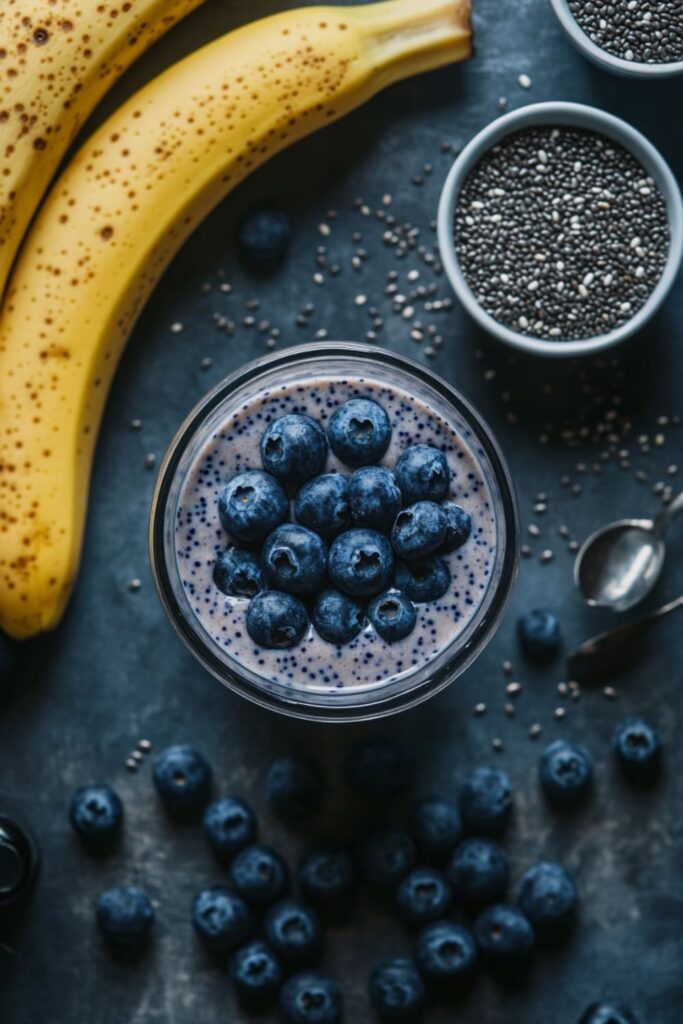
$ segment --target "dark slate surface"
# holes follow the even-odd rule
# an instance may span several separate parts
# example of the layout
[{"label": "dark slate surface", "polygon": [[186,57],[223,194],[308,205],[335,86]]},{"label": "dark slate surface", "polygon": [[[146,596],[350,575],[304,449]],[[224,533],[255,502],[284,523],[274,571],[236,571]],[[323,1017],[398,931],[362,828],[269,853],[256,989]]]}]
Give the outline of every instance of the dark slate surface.
[{"label": "dark slate surface", "polygon": [[[199,885],[222,878],[195,830],[170,826],[153,798],[147,767],[134,776],[124,770],[125,756],[143,735],[159,747],[179,739],[194,742],[213,760],[220,790],[244,793],[259,807],[263,835],[295,855],[306,839],[284,832],[263,806],[263,778],[272,755],[299,746],[319,753],[333,782],[320,832],[351,834],[364,814],[338,786],[340,756],[352,737],[370,728],[323,728],[292,722],[252,708],[224,690],[197,667],[175,637],[156,600],[147,564],[146,521],[155,474],[143,467],[146,452],[162,454],[180,421],[209,386],[264,348],[252,330],[227,339],[210,321],[213,311],[242,316],[244,299],[262,296],[262,314],[282,329],[286,343],[306,340],[322,327],[335,336],[361,340],[369,323],[352,298],[363,291],[387,316],[381,343],[424,359],[404,320],[391,314],[383,293],[386,271],[410,269],[381,245],[381,226],[350,209],[357,195],[376,207],[385,191],[393,193],[396,214],[427,230],[449,162],[438,150],[443,138],[462,143],[496,114],[496,99],[505,94],[511,106],[551,98],[589,101],[627,118],[651,137],[682,177],[683,141],[677,120],[681,84],[642,84],[612,78],[588,66],[570,46],[544,0],[477,0],[478,54],[473,63],[394,88],[354,116],[279,158],[222,205],[176,259],[137,328],[113,388],[97,454],[84,562],[77,592],[60,631],[26,651],[19,681],[3,695],[0,722],[1,809],[11,808],[30,822],[40,837],[45,861],[33,905],[2,959],[0,1018],[4,1024],[211,1024],[247,1020],[235,1007],[224,975],[198,950],[189,921],[189,902]],[[582,607],[571,583],[571,559],[555,530],[564,520],[578,539],[610,517],[656,510],[652,486],[670,463],[683,462],[680,431],[665,429],[666,443],[651,456],[634,455],[630,472],[610,463],[601,477],[576,473],[576,462],[594,463],[601,446],[566,447],[559,430],[579,414],[594,419],[615,394],[637,433],[656,433],[655,417],[681,410],[683,288],[680,283],[665,310],[644,336],[598,367],[590,361],[570,366],[514,357],[478,333],[459,310],[438,318],[446,344],[433,367],[461,388],[491,421],[509,457],[527,525],[534,494],[547,490],[551,500],[532,559],[523,563],[511,610],[491,648],[449,692],[385,726],[412,747],[419,763],[418,790],[451,789],[469,764],[494,760],[508,768],[516,787],[516,816],[508,841],[516,875],[539,857],[560,857],[577,876],[584,900],[577,939],[561,952],[540,957],[530,987],[511,996],[484,980],[456,1015],[463,1024],[574,1024],[587,1001],[612,992],[633,1004],[646,1024],[679,1024],[683,1011],[681,842],[681,626],[675,618],[660,624],[653,654],[616,682],[618,699],[609,702],[598,690],[569,705],[563,722],[553,720],[562,663],[544,672],[524,666],[516,649],[513,623],[520,610],[542,602],[560,611],[568,646],[611,621]],[[593,802],[573,819],[558,819],[541,806],[534,776],[539,748],[526,735],[535,720],[543,725],[543,742],[560,734],[583,738],[597,760],[597,787]],[[364,981],[370,960],[408,947],[392,917],[365,899],[349,925],[330,934],[325,964],[344,984],[350,1023],[369,1020]],[[93,924],[92,906],[100,889],[122,881],[147,887],[159,909],[154,946],[138,965],[117,965],[102,949]],[[286,270],[267,286],[246,281],[236,269],[232,241],[234,222],[246,205],[269,198],[289,208],[296,225],[295,244]],[[109,861],[95,862],[83,855],[66,823],[65,806],[75,785],[102,778],[116,786],[127,804],[124,849]],[[616,719],[631,712],[645,713],[660,727],[667,750],[667,777],[651,796],[632,795],[616,779],[607,744]],[[210,0],[122,82],[108,106],[176,56],[234,24],[289,6],[281,0]],[[318,226],[331,206],[340,211],[328,249],[345,264],[343,274],[324,290],[311,283]],[[679,533],[652,603],[674,596],[683,586],[683,542]],[[510,656],[524,688],[514,720],[505,719],[501,661]],[[352,231],[361,229],[370,258],[362,276],[349,268]],[[220,267],[234,286],[233,296],[199,293]],[[308,332],[293,325],[301,303],[317,304]],[[427,161],[435,170],[422,189],[409,182]],[[577,498],[559,484],[564,473],[584,483]],[[428,1021],[454,1020],[452,1008],[430,1010]],[[541,567],[537,555],[545,546],[555,549],[555,562]],[[521,91],[515,79],[524,70],[534,79],[531,92]],[[487,701],[488,715],[472,717],[474,702]],[[494,735],[505,741],[502,755],[490,750]],[[538,441],[547,420],[553,429],[546,445]],[[638,484],[632,472],[642,466],[650,477]],[[139,594],[127,590],[135,575],[143,581]],[[132,417],[144,420],[141,432],[128,429]]]}]

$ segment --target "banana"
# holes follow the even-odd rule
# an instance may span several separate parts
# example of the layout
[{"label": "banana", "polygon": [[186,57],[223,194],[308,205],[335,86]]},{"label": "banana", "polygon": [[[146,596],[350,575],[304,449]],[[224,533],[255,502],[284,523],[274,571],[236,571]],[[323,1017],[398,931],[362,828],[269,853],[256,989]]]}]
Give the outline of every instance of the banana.
[{"label": "banana", "polygon": [[341,117],[393,81],[467,57],[471,51],[469,0],[393,0],[364,6],[307,8],[276,15],[228,34],[179,62],[147,85],[113,114],[80,150],[53,187],[22,249],[0,320],[0,626],[17,639],[54,627],[61,617],[75,581],[81,549],[91,460],[105,398],[119,357],[143,304],[175,252],[202,218],[255,167],[297,139]]},{"label": "banana", "polygon": [[204,0],[114,0],[105,4],[92,0],[61,0],[57,8],[54,0],[2,0],[0,7],[0,74],[3,84],[0,100],[0,201],[0,296],[4,289],[14,257],[30,221],[68,147],[90,112],[123,71],[161,35]]}]

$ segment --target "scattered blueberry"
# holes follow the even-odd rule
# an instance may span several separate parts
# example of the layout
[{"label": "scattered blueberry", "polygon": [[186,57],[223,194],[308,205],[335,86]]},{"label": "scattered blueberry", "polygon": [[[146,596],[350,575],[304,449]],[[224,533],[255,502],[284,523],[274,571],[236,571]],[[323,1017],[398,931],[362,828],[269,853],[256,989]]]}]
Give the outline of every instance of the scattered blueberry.
[{"label": "scattered blueberry", "polygon": [[309,624],[308,614],[303,604],[294,595],[272,590],[260,592],[250,603],[247,611],[246,624],[249,635],[256,644],[267,649],[288,649],[300,643],[307,631]]},{"label": "scattered blueberry", "polygon": [[352,861],[347,852],[340,848],[324,847],[310,851],[303,859],[298,872],[299,887],[304,896],[312,903],[321,908],[339,906],[350,898],[353,890],[354,872]]},{"label": "scattered blueberry", "polygon": [[489,767],[481,767],[469,772],[459,792],[459,804],[464,823],[471,832],[480,835],[497,835],[501,833],[509,821],[512,810],[512,794],[510,781],[506,773],[500,769]]},{"label": "scattered blueberry", "polygon": [[214,886],[200,890],[194,901],[192,915],[193,924],[201,939],[212,952],[227,954],[246,941],[255,931],[255,923],[250,910],[245,901],[238,895],[225,886]]},{"label": "scattered blueberry", "polygon": [[396,518],[391,533],[391,543],[397,555],[405,560],[421,559],[437,550],[441,545],[445,536],[446,518],[440,506],[430,501],[420,501],[402,510]]},{"label": "scattered blueberry", "polygon": [[535,609],[518,618],[518,632],[521,644],[525,654],[532,659],[545,661],[553,658],[559,650],[561,639],[559,622],[555,615],[544,609]]},{"label": "scattered blueberry", "polygon": [[398,914],[407,925],[420,926],[438,920],[446,915],[450,907],[452,899],[452,889],[448,880],[442,872],[433,867],[416,867],[397,885],[396,902]]},{"label": "scattered blueberry", "polygon": [[451,583],[451,576],[450,571],[444,559],[436,556],[429,556],[415,561],[397,563],[395,578],[396,587],[407,595],[409,599],[417,603],[425,603],[437,600],[447,592]]},{"label": "scattered blueberry", "polygon": [[127,886],[106,890],[99,898],[96,909],[97,922],[104,936],[112,945],[134,947],[141,946],[148,937],[155,917],[154,909],[147,895],[137,888]]},{"label": "scattered blueberry", "polygon": [[361,874],[368,883],[383,888],[393,887],[407,875],[413,865],[415,852],[412,839],[405,829],[397,826],[377,826],[363,835],[358,844],[358,858]]},{"label": "scattered blueberry", "polygon": [[246,215],[238,225],[236,236],[239,255],[246,269],[254,274],[265,275],[272,273],[281,265],[287,253],[290,244],[292,232],[290,219],[283,210],[271,208],[260,208]]},{"label": "scattered blueberry", "polygon": [[423,443],[406,448],[397,461],[394,472],[397,483],[406,505],[425,500],[438,503],[447,497],[450,481],[450,472],[445,455],[433,447]]},{"label": "scattered blueberry", "polygon": [[462,841],[456,848],[448,865],[447,874],[452,886],[455,900],[472,909],[480,908],[500,900],[505,896],[509,879],[509,865],[507,856],[501,846],[492,840],[476,838],[470,838]]},{"label": "scattered blueberry", "polygon": [[349,530],[337,537],[332,544],[329,552],[328,567],[330,578],[336,587],[352,596],[372,596],[384,590],[389,584],[393,575],[394,559],[392,548],[387,538],[376,530],[360,529]]},{"label": "scattered blueberry", "polygon": [[318,476],[309,481],[299,490],[294,503],[294,514],[297,522],[327,539],[331,539],[350,526],[351,520],[349,490],[349,483],[347,478],[337,473],[331,473]]},{"label": "scattered blueberry", "polygon": [[264,932],[266,939],[272,948],[284,963],[301,965],[311,962],[320,954],[322,943],[322,934],[317,916],[312,910],[296,900],[285,900],[268,909],[264,921]]},{"label": "scattered blueberry", "polygon": [[417,620],[417,616],[415,608],[410,600],[398,590],[390,590],[373,598],[368,607],[368,617],[378,634],[388,643],[397,642],[407,637],[413,630]]},{"label": "scattered blueberry", "polygon": [[452,853],[462,834],[462,822],[459,808],[454,802],[439,796],[431,796],[416,803],[411,810],[408,826],[420,854],[428,859],[440,862],[444,860]]},{"label": "scattered blueberry", "polygon": [[259,560],[253,553],[232,547],[219,555],[215,564],[213,574],[214,583],[224,594],[241,597],[250,598],[254,596],[264,588],[263,574]]},{"label": "scattered blueberry", "polygon": [[572,926],[578,905],[578,893],[573,879],[561,865],[549,862],[542,862],[527,871],[521,881],[518,896],[519,907],[540,937],[552,939],[564,936]]},{"label": "scattered blueberry", "polygon": [[441,506],[446,516],[446,535],[440,551],[444,553],[451,553],[464,545],[471,535],[472,523],[471,515],[452,501],[444,501]]},{"label": "scattered blueberry", "polygon": [[249,904],[260,905],[267,905],[284,896],[289,886],[289,868],[279,853],[266,845],[254,844],[243,849],[235,857],[230,867],[230,878],[235,889]]},{"label": "scattered blueberry", "polygon": [[638,718],[630,718],[618,723],[613,738],[613,747],[619,766],[628,780],[634,783],[648,784],[654,782],[660,773],[661,765],[661,745],[657,730],[647,722]]},{"label": "scattered blueberry", "polygon": [[263,1012],[274,1004],[283,979],[283,972],[277,957],[264,941],[256,939],[241,947],[234,953],[230,967],[230,976],[240,1002],[248,1010],[254,1012]]},{"label": "scattered blueberry", "polygon": [[357,526],[374,528],[387,533],[402,507],[402,498],[392,473],[383,466],[364,466],[352,475],[349,485],[349,497],[351,516]]},{"label": "scattered blueberry", "polygon": [[415,962],[407,958],[395,958],[382,961],[373,969],[368,982],[368,992],[371,1005],[381,1021],[414,1021],[426,1001],[426,993],[424,984]]},{"label": "scattered blueberry", "polygon": [[343,404],[332,416],[327,427],[327,434],[330,446],[337,457],[348,466],[367,466],[380,460],[387,450],[391,439],[391,425],[385,410],[376,402],[366,399],[353,399]]},{"label": "scattered blueberry", "polygon": [[323,776],[318,762],[311,757],[296,755],[281,756],[273,761],[269,769],[267,779],[267,791],[269,802],[277,814],[285,820],[297,821],[307,817],[321,807],[323,795]]},{"label": "scattered blueberry", "polygon": [[513,906],[505,904],[495,904],[481,912],[474,925],[474,931],[478,947],[482,957],[493,973],[511,981],[519,980],[519,973],[529,965],[533,953],[535,938],[532,925],[520,910]]},{"label": "scattered blueberry", "polygon": [[215,856],[223,863],[228,863],[240,850],[254,842],[257,834],[257,825],[255,815],[247,803],[240,798],[227,796],[219,799],[208,805],[204,813],[203,822],[204,833]]},{"label": "scattered blueberry", "polygon": [[317,599],[311,614],[312,623],[318,634],[327,642],[338,645],[344,645],[350,643],[361,631],[365,622],[365,613],[363,607],[347,595],[332,588],[328,588],[321,593]]},{"label": "scattered blueberry", "polygon": [[323,430],[315,420],[308,416],[296,414],[288,414],[279,418],[269,425],[261,439],[261,456],[264,469],[285,482],[285,486],[299,485],[323,472],[327,460],[328,450],[327,440]]},{"label": "scattered blueberry", "polygon": [[171,746],[163,750],[155,757],[153,765],[153,780],[158,793],[168,810],[176,816],[196,816],[210,800],[213,773],[211,767],[201,753],[188,745],[182,744]]},{"label": "scattered blueberry", "polygon": [[316,972],[303,972],[290,977],[281,990],[279,1005],[282,1024],[339,1024],[343,1014],[343,1002],[341,988],[335,980]]},{"label": "scattered blueberry", "polygon": [[287,523],[276,528],[267,539],[263,549],[262,558],[265,574],[269,583],[273,589],[297,595],[312,594],[319,589],[325,577],[327,558],[327,549],[321,538],[310,530],[297,524]]},{"label": "scattered blueberry", "polygon": [[81,787],[74,792],[69,809],[69,818],[73,827],[87,848],[97,851],[105,850],[113,846],[120,834],[123,817],[123,805],[117,793],[106,784],[95,784]]},{"label": "scattered blueberry", "polygon": [[476,944],[469,929],[450,921],[438,921],[423,928],[417,937],[415,952],[417,964],[424,978],[430,983],[451,989],[465,987],[471,980],[476,969],[478,960]]},{"label": "scattered blueberry", "polygon": [[549,801],[559,808],[569,809],[578,805],[586,796],[591,786],[593,775],[593,764],[591,756],[583,746],[569,741],[560,739],[550,744],[542,754],[539,764],[539,775],[542,788]]},{"label": "scattered blueberry", "polygon": [[287,518],[289,511],[289,502],[281,485],[271,474],[257,470],[252,470],[237,475],[226,485],[219,496],[218,507],[220,520],[223,527],[234,539],[243,542],[254,542],[262,540]]},{"label": "scattered blueberry", "polygon": [[621,1003],[601,1002],[592,1004],[583,1012],[578,1024],[639,1024],[639,1020],[631,1009]]},{"label": "scattered blueberry", "polygon": [[393,797],[406,790],[412,780],[414,772],[414,764],[407,757],[400,745],[388,737],[375,737],[366,740],[362,740],[353,745],[348,752],[345,761],[345,774],[348,784],[358,795],[378,799]]}]

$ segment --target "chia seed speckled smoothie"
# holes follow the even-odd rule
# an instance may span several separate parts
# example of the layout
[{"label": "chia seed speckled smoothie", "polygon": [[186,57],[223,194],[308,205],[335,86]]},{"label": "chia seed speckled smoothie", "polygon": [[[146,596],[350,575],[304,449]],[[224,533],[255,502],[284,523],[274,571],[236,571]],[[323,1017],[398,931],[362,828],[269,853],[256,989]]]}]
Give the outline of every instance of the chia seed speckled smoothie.
[{"label": "chia seed speckled smoothie", "polygon": [[[191,608],[203,630],[229,658],[268,682],[289,682],[293,687],[325,692],[340,688],[385,686],[398,677],[430,662],[458,639],[474,617],[490,584],[496,548],[496,519],[492,495],[467,431],[441,417],[407,390],[364,376],[327,376],[317,380],[297,380],[269,389],[232,409],[198,451],[181,487],[175,530],[176,552],[179,574]],[[217,557],[230,542],[218,515],[219,496],[228,480],[245,470],[262,469],[259,442],[268,425],[286,414],[303,414],[312,417],[325,429],[333,413],[346,401],[357,398],[373,399],[386,410],[393,430],[390,445],[380,464],[392,470],[402,451],[414,444],[430,444],[445,453],[451,473],[450,497],[472,517],[472,534],[460,549],[447,556],[452,580],[446,595],[435,601],[416,605],[417,623],[408,638],[387,644],[369,624],[347,646],[337,646],[324,641],[310,625],[301,643],[289,650],[270,650],[257,647],[244,626],[249,600],[222,594],[212,578]],[[349,476],[353,471],[330,451],[324,473],[337,472]]]}]

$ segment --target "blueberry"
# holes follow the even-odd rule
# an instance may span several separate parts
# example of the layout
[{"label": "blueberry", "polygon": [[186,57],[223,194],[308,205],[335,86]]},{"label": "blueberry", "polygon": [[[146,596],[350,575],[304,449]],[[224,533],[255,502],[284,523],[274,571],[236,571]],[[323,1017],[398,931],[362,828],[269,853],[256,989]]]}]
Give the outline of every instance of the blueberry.
[{"label": "blueberry", "polygon": [[532,925],[536,933],[543,938],[554,939],[564,936],[572,926],[578,905],[578,894],[574,881],[562,866],[556,863],[542,862],[527,871],[521,881],[518,896],[519,907]]},{"label": "blueberry", "polygon": [[395,578],[396,587],[407,595],[409,599],[417,603],[425,603],[437,600],[447,592],[451,583],[451,576],[450,571],[444,559],[436,556],[429,556],[415,561],[397,563]]},{"label": "blueberry", "polygon": [[323,847],[311,851],[303,857],[298,873],[298,880],[303,895],[312,903],[321,908],[339,906],[351,897],[354,883],[354,871],[352,861],[347,852],[341,848]]},{"label": "blueberry", "polygon": [[632,1010],[623,1004],[615,1002],[592,1003],[583,1013],[578,1024],[639,1024],[639,1020]]},{"label": "blueberry", "polygon": [[382,799],[395,796],[406,790],[412,781],[414,773],[414,764],[408,758],[399,744],[389,737],[376,737],[365,740],[361,740],[351,747],[345,758],[345,774],[349,787],[361,796]]},{"label": "blueberry", "polygon": [[438,921],[423,928],[417,937],[415,951],[416,960],[423,977],[429,982],[439,987],[453,989],[465,987],[471,981],[477,966],[478,957],[475,941],[469,929],[450,921]]},{"label": "blueberry", "polygon": [[376,402],[366,399],[352,399],[337,409],[330,419],[327,429],[327,434],[332,451],[345,464],[351,466],[366,466],[379,461],[388,449],[391,438],[391,425],[385,410]]},{"label": "blueberry", "polygon": [[351,642],[361,631],[365,623],[365,613],[363,607],[351,598],[337,590],[330,588],[323,591],[319,596],[313,608],[311,616],[314,627],[323,640],[336,645],[344,645]]},{"label": "blueberry", "polygon": [[245,901],[238,895],[225,886],[214,886],[200,890],[193,902],[192,918],[195,929],[202,940],[211,951],[224,954],[229,952],[246,941],[255,931],[255,923],[250,910]]},{"label": "blueberry", "polygon": [[452,501],[444,501],[441,506],[446,516],[446,535],[440,550],[443,553],[450,553],[462,547],[471,535],[472,523],[471,515]]},{"label": "blueberry", "polygon": [[279,418],[269,425],[261,440],[261,456],[264,469],[285,482],[285,486],[299,485],[319,475],[324,469],[328,453],[327,439],[323,430],[315,420],[308,416],[296,414],[288,414]]},{"label": "blueberry", "polygon": [[268,538],[263,549],[262,558],[265,573],[269,583],[275,589],[298,595],[315,593],[320,587],[325,577],[327,561],[327,549],[321,538],[306,527],[290,523],[279,526]]},{"label": "blueberry", "polygon": [[397,590],[392,589],[379,595],[372,600],[368,607],[368,617],[379,636],[388,643],[396,642],[406,638],[413,630],[416,624],[417,616],[415,608],[406,595]]},{"label": "blueberry", "polygon": [[228,483],[219,496],[218,507],[220,520],[223,527],[232,537],[241,542],[256,542],[262,540],[287,518],[289,511],[289,503],[282,486],[272,475],[258,470],[251,470],[237,475]]},{"label": "blueberry", "polygon": [[199,814],[210,799],[213,773],[211,767],[203,756],[189,745],[174,745],[163,750],[155,757],[153,765],[153,781],[158,793],[168,810],[174,815],[194,817]]},{"label": "blueberry", "polygon": [[99,898],[96,909],[96,920],[107,941],[116,946],[138,947],[142,945],[148,937],[155,917],[154,909],[147,895],[139,889],[129,886],[107,889]]},{"label": "blueberry", "polygon": [[591,756],[583,746],[564,740],[557,740],[550,744],[543,753],[539,762],[539,775],[542,788],[548,800],[558,808],[570,809],[581,803],[590,789],[593,776],[593,765]]},{"label": "blueberry", "polygon": [[289,869],[282,856],[270,847],[258,844],[243,848],[235,857],[230,867],[230,879],[237,893],[250,904],[262,906],[267,905],[284,896],[289,886]]},{"label": "blueberry", "polygon": [[86,847],[95,851],[105,850],[113,846],[120,835],[123,817],[123,805],[117,793],[106,784],[95,784],[81,787],[74,792],[69,809],[69,820]]},{"label": "blueberry", "polygon": [[271,947],[284,963],[301,965],[312,961],[319,955],[322,945],[322,934],[317,915],[309,908],[297,901],[291,899],[280,902],[268,910],[264,920],[264,934]]},{"label": "blueberry", "polygon": [[391,543],[397,555],[405,560],[421,559],[437,550],[443,542],[446,530],[446,517],[440,506],[430,501],[420,501],[402,510],[396,518],[391,533]]},{"label": "blueberry", "polygon": [[445,455],[434,447],[424,444],[418,444],[405,449],[397,461],[394,471],[396,480],[403,497],[404,503],[409,504],[425,500],[439,502],[447,497],[450,481],[450,472]]},{"label": "blueberry", "polygon": [[449,910],[452,900],[452,888],[444,873],[433,867],[415,867],[398,885],[396,895],[396,903],[398,914],[407,925],[420,926],[442,918]]},{"label": "blueberry", "polygon": [[272,273],[282,264],[290,244],[292,231],[290,219],[284,211],[278,209],[263,207],[247,214],[238,225],[236,236],[239,255],[246,269],[254,274],[265,275]]},{"label": "blueberry", "polygon": [[501,846],[492,840],[476,838],[470,838],[462,841],[456,848],[447,867],[447,875],[451,883],[455,900],[472,909],[477,909],[500,900],[505,896],[509,879],[509,865],[507,856]]},{"label": "blueberry", "polygon": [[368,527],[387,532],[402,507],[401,494],[395,482],[393,474],[386,468],[379,466],[364,466],[352,475],[349,485],[349,498],[351,515],[357,526]]},{"label": "blueberry", "polygon": [[642,719],[630,718],[618,723],[613,738],[613,747],[619,766],[628,780],[634,783],[648,784],[654,782],[659,774],[661,766],[661,743],[657,732],[654,727]]},{"label": "blueberry", "polygon": [[254,842],[257,834],[257,825],[255,815],[247,803],[240,798],[228,796],[218,799],[207,806],[203,818],[203,830],[209,844],[216,857],[223,863],[228,863],[240,850]]},{"label": "blueberry", "polygon": [[260,592],[250,603],[246,618],[246,624],[249,635],[258,646],[268,649],[289,649],[299,644],[308,630],[309,623],[308,614],[303,604],[293,595],[273,590]]},{"label": "blueberry", "polygon": [[383,888],[393,887],[407,875],[413,865],[415,852],[412,839],[405,829],[395,826],[376,826],[361,837],[358,846],[358,860],[362,876],[368,883]]},{"label": "blueberry", "polygon": [[277,957],[264,941],[256,939],[241,947],[234,953],[230,967],[230,977],[238,997],[243,1006],[251,1012],[263,1012],[274,1004],[283,980],[283,972]]},{"label": "blueberry", "polygon": [[285,820],[297,821],[309,816],[321,807],[323,796],[323,778],[319,763],[310,757],[297,755],[281,756],[273,761],[267,774],[267,791],[269,802],[277,814]]},{"label": "blueberry", "polygon": [[454,802],[439,796],[433,796],[421,800],[413,806],[409,819],[409,830],[421,855],[428,859],[440,862],[447,858],[452,852],[462,835],[462,822],[459,808]]},{"label": "blueberry", "polygon": [[426,1002],[426,993],[424,984],[415,962],[407,958],[393,958],[382,961],[373,969],[368,982],[368,992],[371,1005],[381,1021],[413,1021]]},{"label": "blueberry", "polygon": [[544,609],[535,609],[518,618],[518,633],[523,650],[527,656],[533,660],[544,661],[551,659],[557,654],[561,639],[559,622],[555,615]]},{"label": "blueberry", "polygon": [[327,539],[331,539],[349,527],[351,520],[349,496],[349,483],[346,477],[336,473],[331,473],[318,476],[308,482],[299,490],[294,503],[294,514],[297,522]]},{"label": "blueberry", "polygon": [[240,597],[250,598],[254,596],[264,588],[263,574],[259,560],[253,553],[237,549],[233,547],[226,550],[219,555],[215,564],[213,574],[214,583],[224,594]]},{"label": "blueberry", "polygon": [[345,532],[335,539],[330,548],[328,563],[328,571],[333,584],[344,592],[352,596],[372,596],[385,589],[391,581],[394,567],[394,555],[388,539],[378,531],[358,528]]},{"label": "blueberry", "polygon": [[482,835],[499,835],[508,823],[512,812],[512,794],[510,781],[506,773],[500,769],[488,767],[481,767],[469,772],[459,792],[459,803],[463,819],[469,831]]},{"label": "blueberry", "polygon": [[477,918],[474,927],[475,938],[483,960],[493,973],[511,981],[517,980],[519,973],[529,965],[533,953],[535,940],[533,927],[521,911],[513,906],[505,904],[496,904],[485,909]]},{"label": "blueberry", "polygon": [[303,972],[293,976],[286,982],[281,991],[279,1005],[282,1024],[340,1024],[343,1013],[343,1002],[341,989],[336,981],[317,972]]}]

